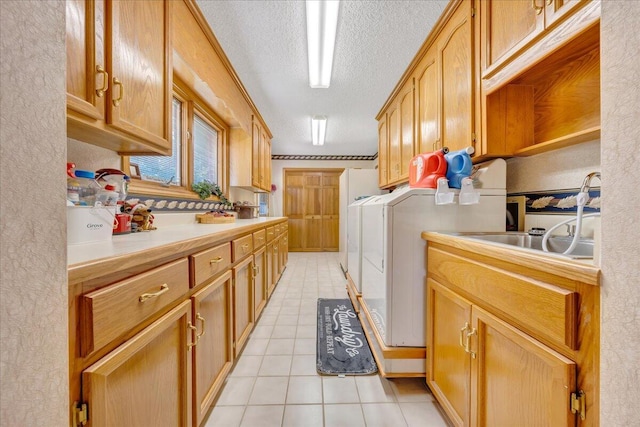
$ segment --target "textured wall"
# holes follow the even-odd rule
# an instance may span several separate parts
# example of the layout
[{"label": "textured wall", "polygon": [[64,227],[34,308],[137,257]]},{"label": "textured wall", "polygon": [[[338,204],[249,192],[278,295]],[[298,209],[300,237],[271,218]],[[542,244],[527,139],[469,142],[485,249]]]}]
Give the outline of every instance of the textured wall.
[{"label": "textured wall", "polygon": [[83,142],[68,138],[67,141],[67,162],[76,163],[76,169],[93,171],[105,168],[122,169],[121,156],[116,152]]},{"label": "textured wall", "polygon": [[[593,141],[528,157],[507,159],[507,191],[511,193],[535,191],[541,191],[579,188],[587,174],[594,171],[600,171],[600,141]],[[600,182],[596,180],[592,183],[596,186],[600,186]]]},{"label": "textured wall", "polygon": [[[0,134],[1,194],[0,201],[2,241],[0,248],[1,279],[0,284],[0,379],[0,426],[62,426],[68,424],[67,282],[66,263],[66,221],[64,164],[66,157],[65,98],[65,4],[63,0],[52,1],[1,0],[0,5]],[[38,206],[26,207],[25,201],[38,199]]]},{"label": "textured wall", "polygon": [[601,229],[602,237],[601,354],[601,422],[603,426],[637,426],[640,419],[640,326],[640,201],[638,194],[640,183],[638,171],[640,164],[640,76],[640,32],[640,1],[615,2],[602,1],[601,33],[602,70],[602,200],[603,204]]}]

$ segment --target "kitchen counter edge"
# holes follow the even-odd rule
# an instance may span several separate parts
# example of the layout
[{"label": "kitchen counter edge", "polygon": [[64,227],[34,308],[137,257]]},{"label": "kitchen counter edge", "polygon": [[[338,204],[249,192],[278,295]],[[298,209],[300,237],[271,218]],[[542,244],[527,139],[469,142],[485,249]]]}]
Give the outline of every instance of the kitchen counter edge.
[{"label": "kitchen counter edge", "polygon": [[429,232],[425,231],[420,234],[425,241],[450,246],[462,250],[497,259],[525,267],[538,270],[544,270],[561,277],[572,280],[576,280],[591,285],[598,286],[600,282],[600,269],[596,266],[582,262],[559,258],[517,249],[506,248],[468,238],[436,232]]},{"label": "kitchen counter edge", "polygon": [[227,224],[193,224],[176,226],[150,231],[118,236],[113,236],[112,240],[107,242],[72,245],[68,245],[68,284],[71,285],[103,276],[107,272],[120,272],[126,270],[134,270],[140,266],[155,263],[163,263],[179,258],[267,227],[287,222],[288,217],[263,217],[258,219],[242,220]]}]

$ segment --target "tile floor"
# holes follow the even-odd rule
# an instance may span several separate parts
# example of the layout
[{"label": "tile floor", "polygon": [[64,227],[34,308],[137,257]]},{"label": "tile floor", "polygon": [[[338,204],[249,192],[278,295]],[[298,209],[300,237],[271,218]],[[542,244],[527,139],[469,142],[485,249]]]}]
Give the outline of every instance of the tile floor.
[{"label": "tile floor", "polygon": [[288,265],[226,382],[204,427],[324,426],[329,427],[385,426],[394,427],[405,426],[435,427],[447,425],[423,379],[385,379],[376,375],[339,377],[318,375],[316,371],[316,310],[317,298],[346,298],[345,279],[340,268],[337,253],[290,253]]}]

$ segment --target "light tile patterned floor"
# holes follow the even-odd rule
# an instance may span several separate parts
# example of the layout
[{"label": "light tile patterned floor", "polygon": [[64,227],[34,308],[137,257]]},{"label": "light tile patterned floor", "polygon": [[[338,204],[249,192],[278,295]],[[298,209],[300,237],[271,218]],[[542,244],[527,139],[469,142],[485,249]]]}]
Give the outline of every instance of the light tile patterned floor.
[{"label": "light tile patterned floor", "polygon": [[340,268],[337,253],[290,253],[288,265],[269,302],[265,308],[204,426],[209,427],[281,427],[285,426],[306,427],[372,426],[391,427],[446,427],[447,425],[423,379],[385,379],[378,376],[348,376],[343,378],[318,375],[316,371],[316,310],[317,298],[346,298],[346,280]]}]

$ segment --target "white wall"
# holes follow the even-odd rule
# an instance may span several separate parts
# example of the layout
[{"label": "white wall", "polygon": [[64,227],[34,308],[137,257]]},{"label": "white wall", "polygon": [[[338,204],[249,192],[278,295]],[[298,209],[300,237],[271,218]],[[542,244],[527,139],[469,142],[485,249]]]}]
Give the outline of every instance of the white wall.
[{"label": "white wall", "polygon": [[601,25],[602,149],[602,249],[601,268],[602,272],[601,307],[601,426],[637,426],[640,419],[640,201],[638,193],[640,186],[640,154],[640,49],[640,1],[603,1]]},{"label": "white wall", "polygon": [[0,223],[2,234],[0,249],[0,337],[0,426],[68,426],[68,301],[66,244],[65,169],[66,154],[65,21],[65,4],[63,0],[48,1],[2,0],[0,4],[0,175],[2,196],[0,200]]},{"label": "white wall", "polygon": [[358,168],[367,169],[374,168],[377,164],[377,160],[371,161],[352,161],[306,160],[272,160],[272,183],[277,188],[275,192],[271,192],[270,201],[270,216],[283,216],[283,199],[282,195],[283,183],[283,169],[306,168],[324,169],[339,168]]}]

